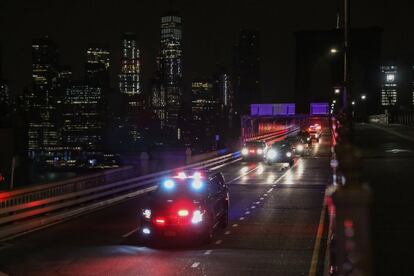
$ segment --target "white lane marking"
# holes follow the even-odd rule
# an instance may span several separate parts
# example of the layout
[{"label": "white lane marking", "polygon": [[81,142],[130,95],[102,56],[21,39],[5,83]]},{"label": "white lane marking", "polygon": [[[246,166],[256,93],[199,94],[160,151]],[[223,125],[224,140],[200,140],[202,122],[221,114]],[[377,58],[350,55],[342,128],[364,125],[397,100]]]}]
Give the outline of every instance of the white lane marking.
[{"label": "white lane marking", "polygon": [[245,214],[248,215],[250,214],[250,211],[246,211]]},{"label": "white lane marking", "polygon": [[325,201],[324,199],[321,212],[318,229],[317,230],[314,248],[312,255],[311,264],[309,272],[309,276],[313,276],[316,275],[320,249],[321,239],[323,235],[326,208]]},{"label": "white lane marking", "polygon": [[126,238],[134,233],[139,230],[139,227],[136,228],[127,233],[122,236],[122,238]]},{"label": "white lane marking", "polygon": [[251,209],[255,209],[257,207],[255,206],[251,206]]},{"label": "white lane marking", "polygon": [[201,264],[198,262],[196,262],[192,264],[191,267],[192,268],[196,268]]},{"label": "white lane marking", "polygon": [[233,228],[238,227],[238,224],[233,224],[232,226]]},{"label": "white lane marking", "polygon": [[223,234],[227,235],[231,234],[231,231],[227,231]]},{"label": "white lane marking", "polygon": [[256,167],[237,177],[227,182],[227,184],[229,184],[235,181],[236,181],[241,178],[245,176],[258,169],[259,168],[257,165]]},{"label": "white lane marking", "polygon": [[245,219],[244,217],[240,217],[239,221],[240,219],[241,221]]},{"label": "white lane marking", "polygon": [[262,198],[261,196],[260,200],[264,200],[263,196]]},{"label": "white lane marking", "polygon": [[222,243],[222,240],[218,240],[214,243],[216,244],[217,244],[217,245]]},{"label": "white lane marking", "polygon": [[217,166],[209,169],[210,170],[216,170],[228,165],[232,164],[241,160],[243,159],[241,158],[237,158],[239,159],[236,159],[230,162],[223,164]]},{"label": "white lane marking", "polygon": [[206,250],[204,254],[205,255],[210,255],[212,252],[212,250]]},{"label": "white lane marking", "polygon": [[258,205],[259,203],[260,205],[260,201],[258,201],[254,203]]},{"label": "white lane marking", "polygon": [[263,196],[267,197],[268,195],[266,192]]},{"label": "white lane marking", "polygon": [[270,188],[267,192],[267,193],[271,193],[273,190],[273,188]]}]

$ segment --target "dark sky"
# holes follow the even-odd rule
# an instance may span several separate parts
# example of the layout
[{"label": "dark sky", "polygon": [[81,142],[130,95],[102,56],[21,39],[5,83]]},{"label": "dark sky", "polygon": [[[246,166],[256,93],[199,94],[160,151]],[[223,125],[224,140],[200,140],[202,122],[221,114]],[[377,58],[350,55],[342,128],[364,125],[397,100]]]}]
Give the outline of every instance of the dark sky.
[{"label": "dark sky", "polygon": [[[119,71],[120,32],[132,31],[137,33],[142,54],[142,64],[144,80],[148,80],[154,71],[155,59],[159,45],[159,18],[168,8],[169,0],[0,0],[0,42],[2,46],[3,70],[3,78],[8,79],[13,89],[19,93],[26,86],[30,86],[31,46],[32,38],[48,34],[59,44],[61,57],[60,63],[72,66],[77,80],[82,77],[85,58],[85,49],[88,42],[108,42],[112,53],[113,79]],[[336,15],[340,0],[290,0],[286,1],[236,0],[175,0],[174,7],[183,16],[184,54],[185,76],[187,80],[194,76],[212,74],[216,64],[231,66],[233,45],[237,40],[238,31],[242,28],[255,28],[261,30],[262,42],[262,89],[268,100],[287,100],[293,94],[294,62],[294,47],[293,32],[302,29],[330,29],[335,27]],[[354,0],[352,4],[352,25],[356,27],[379,26],[384,28],[383,56],[410,56],[414,51],[414,41],[412,15],[414,8],[413,0]]]}]

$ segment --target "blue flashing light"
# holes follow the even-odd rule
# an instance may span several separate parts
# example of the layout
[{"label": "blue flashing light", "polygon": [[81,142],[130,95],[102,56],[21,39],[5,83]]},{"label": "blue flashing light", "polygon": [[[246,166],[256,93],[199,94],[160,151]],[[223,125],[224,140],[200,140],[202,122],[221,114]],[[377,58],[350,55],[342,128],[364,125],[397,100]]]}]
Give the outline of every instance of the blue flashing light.
[{"label": "blue flashing light", "polygon": [[163,183],[163,187],[167,189],[173,189],[175,185],[175,182],[173,180],[169,179],[165,180]]},{"label": "blue flashing light", "polygon": [[199,190],[203,187],[203,183],[199,180],[197,180],[197,179],[193,181],[191,185],[192,185],[193,189],[198,190]]}]

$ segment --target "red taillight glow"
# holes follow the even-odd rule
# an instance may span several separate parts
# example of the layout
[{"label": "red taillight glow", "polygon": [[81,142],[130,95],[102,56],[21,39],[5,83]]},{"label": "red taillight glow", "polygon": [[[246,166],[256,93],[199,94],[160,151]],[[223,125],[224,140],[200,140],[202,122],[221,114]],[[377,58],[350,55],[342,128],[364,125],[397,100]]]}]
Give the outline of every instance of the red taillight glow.
[{"label": "red taillight glow", "polygon": [[185,217],[189,215],[189,211],[187,210],[180,210],[179,209],[178,214],[180,217]]},{"label": "red taillight glow", "polygon": [[165,225],[165,219],[161,217],[155,219],[155,223],[159,225]]}]

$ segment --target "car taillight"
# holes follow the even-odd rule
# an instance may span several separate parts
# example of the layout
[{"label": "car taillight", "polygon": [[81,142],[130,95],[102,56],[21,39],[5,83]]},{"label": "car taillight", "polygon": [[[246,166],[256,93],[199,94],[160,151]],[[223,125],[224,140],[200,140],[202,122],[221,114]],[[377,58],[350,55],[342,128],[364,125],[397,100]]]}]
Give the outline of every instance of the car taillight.
[{"label": "car taillight", "polygon": [[183,210],[179,210],[178,213],[179,216],[181,217],[185,217],[189,215],[189,211],[184,209]]},{"label": "car taillight", "polygon": [[155,217],[155,223],[158,225],[165,225],[165,218],[161,217],[157,217],[156,219]]}]

